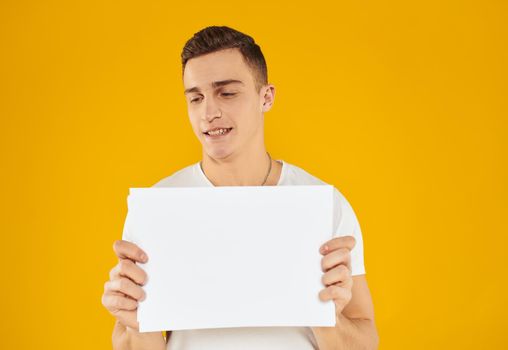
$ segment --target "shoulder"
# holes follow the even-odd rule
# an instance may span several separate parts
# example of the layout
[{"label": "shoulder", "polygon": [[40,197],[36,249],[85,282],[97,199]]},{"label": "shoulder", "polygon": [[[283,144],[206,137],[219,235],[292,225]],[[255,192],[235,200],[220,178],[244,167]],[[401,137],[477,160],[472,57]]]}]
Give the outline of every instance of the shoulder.
[{"label": "shoulder", "polygon": [[[328,185],[330,184],[313,175],[302,168],[296,165],[286,162],[285,163],[286,169],[285,178],[284,184],[291,185]],[[337,188],[338,187],[333,186],[334,198],[335,203],[339,208],[349,205],[345,197]]]},{"label": "shoulder", "polygon": [[286,167],[283,181],[282,185],[323,185],[327,184],[327,183],[298,166],[284,161],[284,166]]},{"label": "shoulder", "polygon": [[[334,208],[334,228],[335,232],[341,225],[344,230],[351,230],[356,224],[357,219],[353,209],[343,193],[335,186],[333,186]],[[285,178],[282,185],[330,185],[316,176],[315,176],[298,166],[287,162],[285,162],[286,169]]]},{"label": "shoulder", "polygon": [[196,177],[195,170],[196,163],[194,163],[174,172],[170,175],[163,178],[156,182],[152,187],[180,187],[191,186]]}]

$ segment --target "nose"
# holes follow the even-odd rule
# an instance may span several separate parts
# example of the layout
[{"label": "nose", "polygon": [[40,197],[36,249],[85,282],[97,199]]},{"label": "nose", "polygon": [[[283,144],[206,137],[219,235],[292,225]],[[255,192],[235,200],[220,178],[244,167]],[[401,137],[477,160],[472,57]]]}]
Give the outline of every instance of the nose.
[{"label": "nose", "polygon": [[213,97],[210,97],[204,101],[205,105],[205,114],[204,116],[207,121],[210,122],[217,117],[221,118],[221,112]]}]

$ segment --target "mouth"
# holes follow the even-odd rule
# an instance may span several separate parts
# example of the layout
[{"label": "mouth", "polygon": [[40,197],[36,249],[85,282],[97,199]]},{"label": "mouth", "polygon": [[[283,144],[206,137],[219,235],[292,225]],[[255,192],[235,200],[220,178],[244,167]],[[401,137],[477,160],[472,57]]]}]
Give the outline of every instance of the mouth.
[{"label": "mouth", "polygon": [[216,129],[206,132],[202,133],[206,136],[205,137],[213,139],[217,139],[225,136],[228,135],[233,128],[223,128],[221,129]]}]

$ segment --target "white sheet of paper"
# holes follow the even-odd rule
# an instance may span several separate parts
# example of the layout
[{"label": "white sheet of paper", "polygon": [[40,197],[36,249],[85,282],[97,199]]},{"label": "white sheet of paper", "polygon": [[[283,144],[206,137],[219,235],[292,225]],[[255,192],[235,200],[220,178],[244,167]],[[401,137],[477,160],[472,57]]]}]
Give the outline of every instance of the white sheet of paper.
[{"label": "white sheet of paper", "polygon": [[322,302],[317,294],[323,288],[322,279],[320,245],[332,238],[333,212],[333,185],[302,185],[298,186],[229,186],[205,187],[131,188],[128,198],[128,213],[124,228],[131,240],[148,254],[149,262],[139,265],[147,272],[148,282],[143,286],[147,298],[139,303],[137,316],[141,332],[172,330],[232,327],[291,326],[335,326],[335,307],[333,301]]}]

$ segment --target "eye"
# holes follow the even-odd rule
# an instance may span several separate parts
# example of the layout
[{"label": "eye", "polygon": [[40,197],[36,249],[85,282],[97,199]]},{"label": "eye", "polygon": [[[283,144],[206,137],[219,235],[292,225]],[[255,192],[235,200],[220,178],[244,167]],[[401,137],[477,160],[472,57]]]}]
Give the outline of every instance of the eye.
[{"label": "eye", "polygon": [[229,97],[236,95],[236,93],[227,93],[223,92],[225,93],[221,93],[222,96]]},{"label": "eye", "polygon": [[190,103],[194,103],[200,100],[202,98],[200,97],[195,97],[197,98],[192,98],[190,101]]}]

